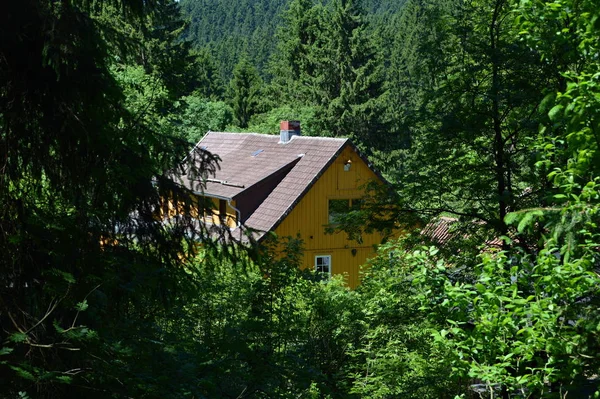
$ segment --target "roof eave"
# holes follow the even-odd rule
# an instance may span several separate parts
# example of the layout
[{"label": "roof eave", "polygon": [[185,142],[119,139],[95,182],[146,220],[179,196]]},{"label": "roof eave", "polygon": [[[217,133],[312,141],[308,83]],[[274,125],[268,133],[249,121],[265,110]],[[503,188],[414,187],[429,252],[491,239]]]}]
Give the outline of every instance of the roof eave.
[{"label": "roof eave", "polygon": [[225,200],[232,200],[235,198],[233,197],[228,197],[216,194],[213,194],[209,192],[205,191],[203,192],[193,191],[193,194],[200,196],[207,197],[215,198]]}]

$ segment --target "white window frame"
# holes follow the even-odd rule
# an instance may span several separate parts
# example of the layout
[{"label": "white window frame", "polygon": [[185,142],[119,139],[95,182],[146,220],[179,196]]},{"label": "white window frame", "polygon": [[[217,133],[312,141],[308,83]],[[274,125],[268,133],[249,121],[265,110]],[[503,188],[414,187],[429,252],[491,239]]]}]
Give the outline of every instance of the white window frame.
[{"label": "white window frame", "polygon": [[[326,275],[328,278],[331,277],[332,269],[331,259],[331,255],[315,255],[314,268],[315,272],[324,275]],[[318,270],[318,260],[319,258],[323,258],[327,259],[328,270],[327,272],[321,271]]]}]

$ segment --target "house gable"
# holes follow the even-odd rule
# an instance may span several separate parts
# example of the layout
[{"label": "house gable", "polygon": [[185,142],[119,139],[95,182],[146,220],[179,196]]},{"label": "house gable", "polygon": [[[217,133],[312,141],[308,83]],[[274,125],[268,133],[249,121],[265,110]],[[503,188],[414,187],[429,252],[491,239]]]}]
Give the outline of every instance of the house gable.
[{"label": "house gable", "polygon": [[[288,157],[294,156],[297,162],[285,175],[276,186],[245,221],[245,225],[256,232],[253,238],[259,241],[264,238],[266,232],[271,231],[282,221],[337,156],[348,143],[348,139],[295,136],[291,138],[289,142],[281,144],[277,136],[259,135],[253,135],[254,139],[258,137],[264,141],[263,147],[269,146],[269,149],[260,154],[271,159],[277,159],[281,156]],[[233,134],[239,136],[239,140],[243,140],[244,133]],[[241,198],[236,202],[241,205]],[[222,162],[224,168],[228,166]]]},{"label": "house gable", "polygon": [[[303,267],[314,268],[318,262],[325,262],[331,274],[348,274],[348,286],[355,287],[359,284],[359,268],[374,251],[375,246],[381,242],[382,237],[379,233],[365,234],[361,243],[349,240],[346,233],[326,234],[326,228],[330,221],[331,214],[358,206],[366,184],[373,181],[384,183],[383,178],[374,171],[358,150],[348,139],[338,138],[309,137],[294,135],[286,141],[277,136],[243,133],[222,133],[210,132],[196,145],[221,157],[220,167],[213,176],[205,180],[205,191],[199,192],[199,196],[216,198],[221,205],[224,200],[228,206],[222,206],[226,214],[224,219],[217,217],[217,221],[226,220],[234,236],[243,241],[250,240],[233,221],[240,222],[252,232],[252,239],[260,242],[270,230],[280,236],[300,236],[304,241],[305,249]],[[200,181],[188,183],[198,186]],[[329,207],[336,210],[330,213]],[[232,213],[237,212],[237,219]]]},{"label": "house gable", "polygon": [[[374,251],[374,246],[381,243],[382,237],[379,233],[365,234],[362,243],[350,240],[345,232],[327,233],[325,228],[329,223],[329,204],[331,200],[358,200],[364,195],[364,185],[372,181],[383,182],[380,178],[367,164],[353,146],[347,144],[327,167],[296,205],[274,230],[278,236],[299,236],[303,241],[305,250],[303,260],[303,268],[314,268],[315,257],[322,256],[331,256],[331,274],[347,274],[347,284],[351,287],[356,287],[359,283],[359,268]],[[347,164],[351,165],[348,170]]]}]

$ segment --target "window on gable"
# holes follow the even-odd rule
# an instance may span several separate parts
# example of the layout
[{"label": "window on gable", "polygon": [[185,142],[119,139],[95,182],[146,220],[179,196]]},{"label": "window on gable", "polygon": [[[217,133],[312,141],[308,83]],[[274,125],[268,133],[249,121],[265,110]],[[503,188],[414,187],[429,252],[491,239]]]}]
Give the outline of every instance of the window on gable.
[{"label": "window on gable", "polygon": [[363,199],[330,199],[328,203],[328,221],[330,224],[334,224],[338,222],[340,217],[346,215],[351,211],[355,211],[360,210],[363,204]]},{"label": "window on gable", "polygon": [[351,199],[350,206],[350,210],[352,211],[356,211],[360,210],[363,206],[364,202],[364,200],[360,199]]},{"label": "window on gable", "polygon": [[331,275],[331,256],[329,255],[318,255],[316,256],[315,257],[315,271],[323,277],[328,279]]}]

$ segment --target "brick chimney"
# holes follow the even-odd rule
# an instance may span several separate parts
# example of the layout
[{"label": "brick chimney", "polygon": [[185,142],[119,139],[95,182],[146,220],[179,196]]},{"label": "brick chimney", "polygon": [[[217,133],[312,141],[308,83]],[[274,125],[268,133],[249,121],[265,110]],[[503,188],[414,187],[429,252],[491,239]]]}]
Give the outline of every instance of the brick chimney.
[{"label": "brick chimney", "polygon": [[285,143],[289,142],[292,137],[301,135],[300,122],[298,121],[280,121],[280,139],[279,143]]}]

